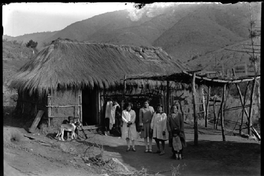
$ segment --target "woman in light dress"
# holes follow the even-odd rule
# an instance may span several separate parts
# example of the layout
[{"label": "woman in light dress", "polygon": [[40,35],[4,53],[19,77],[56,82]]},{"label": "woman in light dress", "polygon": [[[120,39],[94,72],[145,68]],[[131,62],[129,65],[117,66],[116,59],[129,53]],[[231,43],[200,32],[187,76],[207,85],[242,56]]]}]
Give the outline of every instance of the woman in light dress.
[{"label": "woman in light dress", "polygon": [[[167,117],[166,113],[163,112],[163,108],[160,104],[157,108],[157,112],[154,113],[151,123],[151,128],[153,131],[153,138],[155,139],[156,143],[158,149],[156,153],[160,153],[158,154],[163,155],[165,154],[164,148],[165,150],[165,141],[168,140],[167,122]],[[161,141],[162,148],[160,148],[160,143]]]},{"label": "woman in light dress", "polygon": [[[127,145],[127,152],[131,150],[135,152],[136,151],[135,146],[134,140],[138,137],[138,134],[136,130],[135,122],[136,118],[136,114],[134,110],[130,109],[132,108],[132,104],[131,103],[127,103],[125,104],[125,108],[122,112],[122,119],[123,123],[122,128],[122,138],[125,139],[126,139]],[[132,149],[130,145],[130,144],[130,140],[132,144]]]}]

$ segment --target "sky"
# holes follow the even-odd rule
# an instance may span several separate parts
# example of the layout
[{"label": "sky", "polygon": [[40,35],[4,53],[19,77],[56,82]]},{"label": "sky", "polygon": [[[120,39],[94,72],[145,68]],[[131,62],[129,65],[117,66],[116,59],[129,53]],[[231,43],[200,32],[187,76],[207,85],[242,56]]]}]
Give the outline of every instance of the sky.
[{"label": "sky", "polygon": [[2,6],[2,10],[3,32],[4,35],[15,36],[38,32],[55,31],[60,30],[73,23],[79,21],[87,19],[93,16],[108,12],[119,10],[128,9],[134,9],[134,3],[128,3],[122,2],[124,3],[13,3]]}]

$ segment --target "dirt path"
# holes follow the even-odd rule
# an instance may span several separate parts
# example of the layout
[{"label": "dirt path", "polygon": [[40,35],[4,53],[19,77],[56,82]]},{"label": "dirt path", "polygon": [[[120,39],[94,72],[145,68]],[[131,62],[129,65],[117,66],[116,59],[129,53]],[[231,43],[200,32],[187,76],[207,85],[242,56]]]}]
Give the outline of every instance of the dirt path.
[{"label": "dirt path", "polygon": [[[260,175],[260,145],[257,141],[250,140],[235,136],[226,136],[227,142],[222,142],[222,135],[211,135],[199,134],[199,146],[193,146],[193,136],[192,130],[186,130],[187,146],[184,151],[184,160],[174,160],[170,158],[172,154],[167,142],[166,145],[166,154],[162,156],[156,154],[144,153],[144,148],[143,141],[141,140],[137,142],[136,152],[126,152],[126,147],[124,141],[121,139],[112,139],[112,137],[100,136],[102,141],[106,141],[104,149],[118,154],[119,159],[130,166],[139,170],[143,168],[147,169],[149,173],[156,174],[154,173],[159,173],[163,175],[171,175],[172,166],[176,167],[180,165],[179,172],[183,175]],[[114,140],[120,145],[114,145],[112,144]],[[153,150],[157,149],[154,145]]]},{"label": "dirt path", "polygon": [[[17,175],[60,176],[77,175],[75,176],[100,175],[97,167],[92,167],[89,163],[85,163],[81,157],[88,147],[91,156],[99,154],[101,150],[96,147],[92,147],[94,143],[98,144],[104,148],[103,156],[107,158],[116,158],[127,166],[128,169],[132,171],[146,169],[149,174],[171,175],[172,166],[176,167],[180,164],[179,172],[183,175],[260,175],[260,146],[258,142],[234,136],[226,136],[227,142],[221,142],[221,135],[217,135],[199,134],[199,146],[193,146],[193,133],[191,128],[186,128],[186,136],[188,145],[184,152],[184,159],[179,161],[170,159],[171,153],[170,149],[166,143],[166,154],[162,156],[156,154],[144,153],[143,139],[139,139],[136,143],[137,152],[125,152],[126,148],[125,141],[117,137],[105,136],[87,132],[89,139],[85,141],[60,142],[42,135],[36,135],[32,138],[24,137],[24,134],[29,135],[24,129],[11,127],[4,127],[4,175],[8,176]],[[153,150],[157,149],[154,145]],[[13,138],[16,140],[11,140]]]}]

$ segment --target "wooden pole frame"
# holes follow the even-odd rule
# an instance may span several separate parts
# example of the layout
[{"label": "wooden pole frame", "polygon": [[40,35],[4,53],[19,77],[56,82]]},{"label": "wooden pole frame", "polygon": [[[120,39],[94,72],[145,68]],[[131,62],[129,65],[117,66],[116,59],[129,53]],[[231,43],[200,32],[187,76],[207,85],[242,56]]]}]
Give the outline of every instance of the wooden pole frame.
[{"label": "wooden pole frame", "polygon": [[196,145],[197,147],[198,143],[198,126],[196,110],[196,94],[195,81],[196,75],[197,74],[193,73],[192,84],[192,88],[193,104],[193,108],[194,124],[194,145]]},{"label": "wooden pole frame", "polygon": [[215,105],[216,101],[216,96],[214,96],[213,101],[213,105],[214,119],[214,129],[217,129],[217,123],[216,122],[217,118]]},{"label": "wooden pole frame", "polygon": [[250,98],[250,103],[249,114],[247,128],[248,126],[248,135],[251,135],[251,130],[250,128],[252,124],[252,120],[251,117],[252,119],[253,106],[254,96],[254,92],[256,84],[256,79],[254,79],[252,83],[252,86]]},{"label": "wooden pole frame", "polygon": [[226,88],[226,84],[224,84],[223,89],[222,96],[222,100],[221,105],[222,103],[221,110],[221,125],[222,139],[224,141],[226,141],[225,136],[225,129],[224,125],[225,127],[224,120],[224,114],[225,100]]},{"label": "wooden pole frame", "polygon": [[206,99],[205,114],[205,127],[207,127],[207,123],[209,112],[209,103],[211,91],[211,86],[208,86],[207,99]]},{"label": "wooden pole frame", "polygon": [[167,91],[166,102],[167,106],[166,111],[168,112],[166,112],[168,116],[170,112],[170,85],[169,87],[170,82],[171,81],[167,80],[167,85],[166,89]]},{"label": "wooden pole frame", "polygon": [[202,97],[202,105],[203,117],[205,120],[206,116],[205,118],[206,114],[206,105],[205,98],[204,87],[202,86],[201,85],[200,89]]},{"label": "wooden pole frame", "polygon": [[121,114],[124,109],[124,103],[126,88],[126,75],[124,75],[124,79],[123,84],[124,85],[122,98],[121,107]]}]

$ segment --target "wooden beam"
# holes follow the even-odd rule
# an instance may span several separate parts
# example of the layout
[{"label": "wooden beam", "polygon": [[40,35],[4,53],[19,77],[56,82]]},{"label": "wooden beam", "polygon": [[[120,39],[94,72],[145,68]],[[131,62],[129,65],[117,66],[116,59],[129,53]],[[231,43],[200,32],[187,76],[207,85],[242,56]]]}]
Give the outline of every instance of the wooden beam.
[{"label": "wooden beam", "polygon": [[252,98],[254,98],[254,94],[256,83],[256,79],[254,79],[252,83],[252,86],[250,98],[250,106],[249,110],[248,125],[248,134],[251,135],[251,130],[250,128],[252,124],[252,120],[251,117],[252,119],[253,103],[254,99]]},{"label": "wooden beam", "polygon": [[222,99],[221,114],[221,125],[222,139],[224,141],[226,141],[225,137],[225,133],[224,120],[224,104],[225,100],[226,88],[226,84],[224,84],[223,89],[222,95]]},{"label": "wooden beam", "polygon": [[51,100],[51,92],[47,97],[47,101],[49,102],[47,102],[49,107],[48,108],[48,127],[50,127],[51,123],[50,117],[52,116],[51,111],[52,106],[51,108],[52,105]]},{"label": "wooden beam", "polygon": [[205,98],[204,89],[202,85],[200,88],[200,90],[202,98],[202,103],[201,101],[202,106],[203,118],[205,119],[206,114],[205,110],[206,112]]},{"label": "wooden beam", "polygon": [[39,110],[30,128],[29,127],[29,132],[32,133],[34,132],[40,121],[42,116],[43,116],[44,112],[43,110]]},{"label": "wooden beam", "polygon": [[247,95],[247,90],[249,86],[250,81],[249,83],[248,81],[245,91],[245,93],[243,101],[244,102],[240,103],[244,105],[244,109],[242,109],[241,123],[240,124],[239,133],[241,136],[242,132],[243,121],[244,115],[244,111],[246,110],[245,106],[246,102],[247,97],[246,99]]},{"label": "wooden beam", "polygon": [[216,97],[215,95],[213,101],[213,105],[214,119],[214,128],[217,129],[217,123],[216,122],[217,118],[215,105],[216,101]]},{"label": "wooden beam", "polygon": [[124,103],[126,88],[126,75],[124,75],[124,79],[123,84],[124,85],[122,97],[121,106],[121,113],[123,111],[124,107]]},{"label": "wooden beam", "polygon": [[205,114],[205,127],[207,127],[207,123],[209,112],[209,103],[211,90],[211,86],[208,86],[207,99],[206,99]]},{"label": "wooden beam", "polygon": [[196,92],[195,83],[196,75],[197,74],[193,73],[192,85],[192,89],[193,103],[193,108],[194,124],[194,145],[198,145],[198,126],[196,110]]},{"label": "wooden beam", "polygon": [[169,86],[170,82],[171,81],[167,80],[167,89],[166,87],[167,92],[166,95],[167,93],[166,100],[167,108],[166,109],[167,113],[166,111],[167,115],[171,112],[169,112],[170,108],[170,100],[169,102],[170,98],[170,87]]}]

